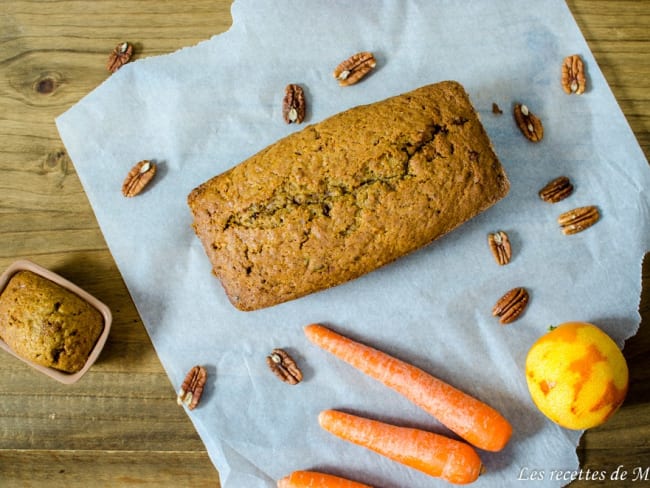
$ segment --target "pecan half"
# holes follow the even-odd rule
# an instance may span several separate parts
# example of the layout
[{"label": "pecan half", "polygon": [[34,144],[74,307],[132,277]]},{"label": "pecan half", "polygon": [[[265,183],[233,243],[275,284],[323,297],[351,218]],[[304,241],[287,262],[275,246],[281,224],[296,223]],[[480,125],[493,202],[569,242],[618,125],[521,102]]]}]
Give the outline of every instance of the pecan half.
[{"label": "pecan half", "polygon": [[198,404],[204,389],[207,378],[207,372],[204,367],[197,365],[190,370],[186,376],[178,393],[177,402],[180,405],[185,405],[189,410],[193,410]]},{"label": "pecan half", "polygon": [[135,165],[130,171],[124,181],[122,187],[122,192],[125,197],[133,197],[140,193],[155,175],[157,168],[156,164],[148,160],[142,160]]},{"label": "pecan half", "polygon": [[288,84],[285,89],[285,95],[283,99],[282,113],[284,119],[287,124],[292,123],[300,123],[304,120],[306,111],[306,105],[304,91],[301,86],[294,84]]},{"label": "pecan half", "polygon": [[595,206],[583,206],[571,210],[561,214],[557,220],[564,234],[569,235],[580,232],[595,224],[599,220],[600,216],[598,208]]},{"label": "pecan half", "polygon": [[129,62],[132,56],[133,52],[133,45],[128,42],[124,42],[119,44],[118,44],[110,54],[106,66],[107,70],[113,73],[119,69],[125,64]]},{"label": "pecan half", "polygon": [[521,287],[517,287],[509,291],[500,298],[493,308],[492,313],[494,317],[500,317],[500,323],[505,324],[513,322],[522,314],[528,303],[529,299],[529,295],[526,289]]},{"label": "pecan half", "polygon": [[370,52],[359,52],[339,64],[334,70],[333,75],[339,82],[339,86],[347,86],[355,84],[370,72],[376,65],[376,61],[373,54]]},{"label": "pecan half", "polygon": [[294,360],[284,350],[276,348],[271,353],[266,359],[267,364],[273,373],[284,382],[294,385],[300,382],[303,377],[301,371]]},{"label": "pecan half", "polygon": [[519,128],[523,135],[532,142],[538,142],[542,140],[543,136],[543,127],[540,119],[531,112],[526,105],[520,104],[516,104],[514,108],[514,117]]},{"label": "pecan half", "polygon": [[572,194],[574,188],[569,178],[565,176],[561,176],[546,184],[538,193],[539,197],[544,201],[550,203],[556,203],[566,198]]},{"label": "pecan half", "polygon": [[511,246],[507,233],[503,231],[500,231],[488,234],[488,243],[491,251],[496,261],[500,265],[505,265],[509,263],[512,255]]},{"label": "pecan half", "polygon": [[576,54],[568,56],[563,60],[561,81],[563,89],[567,94],[574,94],[581,95],[586,89],[586,78],[584,72],[584,64],[580,56]]}]

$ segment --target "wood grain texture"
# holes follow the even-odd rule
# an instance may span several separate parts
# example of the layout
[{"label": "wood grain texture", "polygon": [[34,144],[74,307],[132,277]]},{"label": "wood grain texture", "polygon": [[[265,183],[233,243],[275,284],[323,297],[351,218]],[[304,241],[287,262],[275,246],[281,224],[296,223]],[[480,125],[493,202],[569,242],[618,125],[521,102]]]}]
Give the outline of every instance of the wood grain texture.
[{"label": "wood grain texture", "polygon": [[[185,412],[175,404],[175,389],[166,376],[104,240],[74,168],[57,134],[54,119],[110,76],[104,68],[109,51],[124,39],[135,43],[136,59],[173,52],[229,29],[231,0],[101,0],[13,0],[0,3],[0,270],[19,258],[29,258],[64,275],[106,302],[114,313],[113,330],[100,360],[82,381],[72,386],[59,385],[5,354],[0,354],[0,485],[4,487],[79,486],[219,486],[218,475]],[[650,1],[572,0],[568,3],[647,158],[650,151]],[[631,370],[630,390],[624,406],[610,422],[585,434],[578,450],[584,469],[613,471],[619,464],[630,468],[648,466],[650,430],[650,259],[645,259],[640,309],[642,324],[639,333],[627,343],[624,352]],[[607,482],[577,481],[574,486],[608,486]],[[620,481],[616,486],[633,486]]]},{"label": "wood grain texture", "polygon": [[125,39],[136,45],[135,59],[169,53],[227,30],[231,24],[230,1],[66,1],[18,1],[0,2],[0,232],[0,270],[18,258],[29,258],[60,273],[103,300],[113,310],[114,322],[108,343],[98,362],[83,380],[72,386],[58,385],[4,354],[0,355],[0,487],[44,486],[99,487],[133,486],[220,486],[218,475],[184,410],[175,405],[175,392],[161,366],[137,312],[107,247],[73,166],[59,137],[53,120],[110,76],[105,67],[109,51]]}]

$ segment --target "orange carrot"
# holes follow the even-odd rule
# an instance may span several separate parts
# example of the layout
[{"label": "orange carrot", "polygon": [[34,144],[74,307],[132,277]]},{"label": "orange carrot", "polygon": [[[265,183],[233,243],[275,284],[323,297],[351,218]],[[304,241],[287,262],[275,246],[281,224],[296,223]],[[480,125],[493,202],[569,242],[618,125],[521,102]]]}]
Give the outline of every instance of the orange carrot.
[{"label": "orange carrot", "polygon": [[327,410],[320,413],[318,419],[321,427],[342,439],[367,448],[381,455],[435,477],[441,478],[456,484],[465,484],[475,481],[481,472],[482,464],[477,452],[468,444],[445,436],[413,428],[401,427],[333,410]]},{"label": "orange carrot", "polygon": [[505,446],[512,434],[512,425],[493,408],[418,368],[378,350],[352,340],[318,324],[313,324],[305,327],[306,336],[315,344],[401,394],[437,419],[455,433],[475,446],[488,451],[499,451]]},{"label": "orange carrot", "polygon": [[296,471],[277,481],[277,488],[373,488],[369,485],[360,483],[336,476],[314,471]]}]

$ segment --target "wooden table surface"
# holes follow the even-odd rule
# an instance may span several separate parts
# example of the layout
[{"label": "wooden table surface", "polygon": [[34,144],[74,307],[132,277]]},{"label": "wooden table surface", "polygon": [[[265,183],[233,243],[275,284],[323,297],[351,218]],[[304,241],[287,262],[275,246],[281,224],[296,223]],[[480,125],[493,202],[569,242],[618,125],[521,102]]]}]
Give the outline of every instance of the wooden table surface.
[{"label": "wooden table surface", "polygon": [[[114,315],[113,330],[100,360],[80,382],[70,387],[58,384],[4,353],[0,354],[0,487],[28,486],[219,486],[219,476],[185,412],[175,404],[175,389],[166,376],[104,240],[74,168],[57,133],[54,119],[110,76],[104,68],[108,52],[119,42],[127,39],[136,45],[136,59],[169,53],[227,30],[231,23],[229,0],[42,0],[2,0],[0,8],[0,271],[19,258],[29,258],[64,275],[108,304]],[[650,1],[570,0],[569,5],[648,159],[650,150]],[[624,351],[632,374],[629,393],[623,408],[607,424],[586,433],[578,449],[583,469],[614,471],[620,464],[629,471],[650,466],[650,265],[647,261],[643,268],[643,289],[640,308],[642,322],[639,333],[627,343]],[[575,482],[575,486],[603,486],[602,482]]]}]

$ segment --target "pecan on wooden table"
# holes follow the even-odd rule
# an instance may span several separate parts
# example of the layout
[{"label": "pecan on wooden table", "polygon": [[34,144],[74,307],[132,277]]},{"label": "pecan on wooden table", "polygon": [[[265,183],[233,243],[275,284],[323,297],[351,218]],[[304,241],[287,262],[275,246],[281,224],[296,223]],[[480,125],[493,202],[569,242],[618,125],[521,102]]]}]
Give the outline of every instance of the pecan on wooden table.
[{"label": "pecan on wooden table", "polygon": [[128,42],[124,42],[117,45],[110,54],[106,66],[107,70],[113,73],[119,69],[125,64],[129,62],[132,56],[133,52],[133,45]]}]

